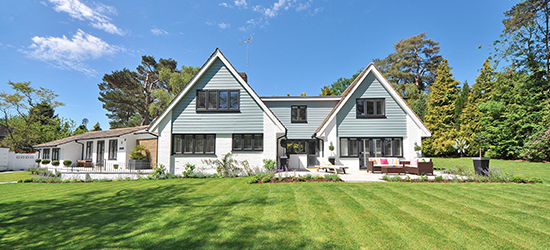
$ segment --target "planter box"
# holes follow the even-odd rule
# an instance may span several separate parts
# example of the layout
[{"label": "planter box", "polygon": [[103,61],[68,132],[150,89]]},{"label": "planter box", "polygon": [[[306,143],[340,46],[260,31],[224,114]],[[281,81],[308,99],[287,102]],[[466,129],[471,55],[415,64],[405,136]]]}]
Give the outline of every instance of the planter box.
[{"label": "planter box", "polygon": [[151,169],[151,166],[148,160],[129,160],[129,166],[128,166],[130,170],[148,169]]},{"label": "planter box", "polygon": [[476,158],[472,158],[474,166],[475,172],[478,175],[486,175],[486,174],[489,170],[489,166],[490,158],[486,157],[474,157]]}]

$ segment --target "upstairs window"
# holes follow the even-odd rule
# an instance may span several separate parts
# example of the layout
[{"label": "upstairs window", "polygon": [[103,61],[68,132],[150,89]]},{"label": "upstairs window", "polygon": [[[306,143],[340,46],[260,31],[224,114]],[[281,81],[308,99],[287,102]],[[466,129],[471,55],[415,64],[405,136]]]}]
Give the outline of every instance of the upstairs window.
[{"label": "upstairs window", "polygon": [[292,106],[291,107],[291,122],[294,123],[307,123],[307,106],[305,105],[294,105]]},{"label": "upstairs window", "polygon": [[379,99],[357,99],[356,102],[356,112],[357,118],[385,118],[386,113],[385,112],[385,99],[381,98],[377,98]]},{"label": "upstairs window", "polygon": [[239,90],[221,90],[210,89],[206,90],[197,90],[196,107],[196,112],[206,112],[204,111],[213,112],[220,112],[227,111],[238,112],[240,105],[240,94]]}]

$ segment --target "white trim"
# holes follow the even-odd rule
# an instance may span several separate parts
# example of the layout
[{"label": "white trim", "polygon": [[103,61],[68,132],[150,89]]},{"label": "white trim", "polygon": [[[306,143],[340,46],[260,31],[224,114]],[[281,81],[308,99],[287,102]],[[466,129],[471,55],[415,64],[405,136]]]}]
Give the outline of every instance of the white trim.
[{"label": "white trim", "polygon": [[338,101],[342,98],[339,96],[337,97],[307,97],[309,98],[299,97],[261,97],[262,101],[267,102],[275,102],[294,101]]},{"label": "white trim", "polygon": [[174,99],[161,115],[151,125],[148,130],[150,132],[154,131],[160,123],[166,116],[189,91],[196,83],[200,79],[202,78],[205,73],[212,65],[216,59],[220,59],[223,63],[235,77],[241,85],[260,106],[263,110],[277,126],[280,130],[285,131],[286,129],[283,124],[279,121],[271,111],[260,98],[244,80],[240,77],[238,73],[221,52],[218,48],[213,54],[192,80],[187,85]]},{"label": "white trim", "polygon": [[422,122],[399,95],[387,80],[378,70],[372,70],[377,68],[371,63],[365,70],[365,72],[346,96],[339,104],[339,105],[329,118],[324,124],[321,128],[317,134],[323,134],[325,131],[329,123],[334,120],[337,115],[343,107],[349,100],[370,73],[373,72],[375,76],[386,90],[398,104],[412,119],[416,124],[423,132],[422,137],[430,137],[431,133]]}]

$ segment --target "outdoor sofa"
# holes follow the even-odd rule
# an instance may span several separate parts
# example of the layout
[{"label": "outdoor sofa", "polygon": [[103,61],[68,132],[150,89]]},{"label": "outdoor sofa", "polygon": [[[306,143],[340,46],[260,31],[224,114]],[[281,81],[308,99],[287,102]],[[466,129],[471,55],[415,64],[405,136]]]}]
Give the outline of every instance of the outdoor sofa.
[{"label": "outdoor sofa", "polygon": [[382,172],[382,168],[401,168],[403,167],[399,159],[397,158],[370,158],[367,162],[367,172],[370,171],[374,174],[374,171],[378,171]]},{"label": "outdoor sofa", "polygon": [[410,173],[419,174],[417,175],[428,174],[433,175],[433,163],[430,158],[415,158],[417,159],[412,159],[408,165],[405,165],[405,172]]}]

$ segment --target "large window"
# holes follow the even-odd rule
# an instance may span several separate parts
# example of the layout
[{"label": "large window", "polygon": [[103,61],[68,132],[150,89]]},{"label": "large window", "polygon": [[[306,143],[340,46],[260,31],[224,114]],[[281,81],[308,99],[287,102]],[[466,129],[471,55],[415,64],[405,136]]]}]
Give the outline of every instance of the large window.
[{"label": "large window", "polygon": [[262,151],[263,149],[263,134],[234,134],[233,137],[233,151]]},{"label": "large window", "polygon": [[172,154],[215,154],[215,135],[210,134],[204,135],[175,134],[173,135]]},{"label": "large window", "polygon": [[85,158],[86,159],[87,159],[91,160],[92,158],[92,153],[93,141],[90,141],[86,143]]},{"label": "large window", "polygon": [[292,106],[291,107],[291,122],[294,123],[307,123],[307,106],[303,105],[294,105]]},{"label": "large window", "polygon": [[43,149],[43,152],[42,159],[50,159],[50,149]]},{"label": "large window", "polygon": [[96,164],[103,164],[104,156],[105,145],[105,141],[98,141],[97,143],[96,160]]},{"label": "large window", "polygon": [[340,138],[340,157],[358,157],[359,154],[364,151],[368,152],[368,155],[375,157],[385,157],[383,156],[401,157],[403,156],[402,149],[402,138]]},{"label": "large window", "polygon": [[286,140],[286,149],[288,154],[305,154],[307,153],[307,149],[306,148],[309,140]]},{"label": "large window", "polygon": [[213,112],[226,111],[239,111],[240,101],[240,94],[239,90],[197,90],[196,107],[196,111],[209,111]]},{"label": "large window", "polygon": [[59,160],[59,148],[53,148],[52,151],[52,161],[55,160]]},{"label": "large window", "polygon": [[116,160],[117,158],[117,152],[118,140],[109,140],[109,144],[108,159],[111,160]]},{"label": "large window", "polygon": [[356,117],[359,118],[385,118],[385,99],[381,98],[377,98],[379,99],[356,99]]}]

